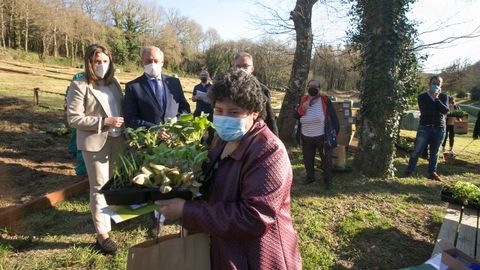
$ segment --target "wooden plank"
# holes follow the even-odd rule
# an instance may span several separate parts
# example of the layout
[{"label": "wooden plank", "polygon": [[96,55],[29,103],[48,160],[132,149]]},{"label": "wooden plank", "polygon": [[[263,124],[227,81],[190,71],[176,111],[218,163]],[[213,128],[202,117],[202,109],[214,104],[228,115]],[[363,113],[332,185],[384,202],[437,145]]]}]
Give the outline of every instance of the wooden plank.
[{"label": "wooden plank", "polygon": [[438,244],[439,240],[444,240],[454,245],[456,239],[458,226],[459,226],[461,215],[461,210],[462,212],[461,206],[454,204],[448,204],[447,212],[446,212],[436,243],[433,251],[432,256],[437,253],[438,253],[442,250]]},{"label": "wooden plank", "polygon": [[25,216],[31,213],[55,206],[59,202],[63,202],[66,198],[71,197],[89,188],[89,184],[88,179],[85,179],[55,192],[49,193],[45,195],[32,200],[24,204],[19,205],[0,211],[0,228],[4,227],[8,227],[18,221]]},{"label": "wooden plank", "polygon": [[457,242],[456,247],[468,255],[473,257],[475,256],[476,240],[477,225],[478,215],[478,211],[475,209],[465,208],[463,212],[462,218],[459,229]]}]

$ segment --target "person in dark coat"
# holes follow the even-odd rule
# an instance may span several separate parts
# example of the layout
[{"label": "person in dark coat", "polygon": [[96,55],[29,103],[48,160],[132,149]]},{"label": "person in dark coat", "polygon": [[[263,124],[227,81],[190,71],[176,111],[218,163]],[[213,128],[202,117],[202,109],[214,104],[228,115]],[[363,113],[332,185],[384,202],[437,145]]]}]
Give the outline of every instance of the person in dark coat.
[{"label": "person in dark coat", "polygon": [[[266,98],[266,107],[265,105],[266,115],[264,121],[273,133],[278,136],[279,132],[278,131],[278,127],[276,122],[276,118],[275,114],[271,105],[270,91],[268,87],[262,83],[261,84],[262,90]],[[254,72],[253,56],[245,52],[242,52],[235,55],[234,62],[234,69],[242,70],[250,74]]]},{"label": "person in dark coat", "polygon": [[325,147],[325,134],[327,125],[331,125],[338,135],[340,128],[338,118],[331,102],[327,96],[319,94],[321,85],[319,80],[310,80],[307,85],[308,89],[308,94],[303,96],[299,105],[296,111],[300,124],[297,128],[300,134],[304,164],[306,171],[306,178],[303,184],[309,184],[315,181],[314,172],[315,157],[317,148],[321,158],[325,189],[331,189],[332,183],[332,168],[331,149]]},{"label": "person in dark coat", "polygon": [[302,265],[298,245],[298,238],[293,226],[290,208],[292,177],[292,169],[285,146],[280,140],[266,125],[262,118],[265,97],[258,81],[254,76],[241,71],[231,71],[221,75],[219,81],[215,82],[209,96],[214,108],[214,124],[220,140],[209,152],[209,162],[206,167],[205,175],[210,175],[209,184],[208,201],[199,200],[187,201],[180,199],[157,201],[158,210],[168,219],[182,218],[183,227],[191,231],[211,234],[211,249],[212,269],[274,269],[278,270],[291,269],[301,269]]},{"label": "person in dark coat", "polygon": [[[454,125],[453,123],[449,124],[447,120],[446,133],[444,140],[442,144],[442,153],[445,152],[446,143],[448,137],[449,143],[449,152],[453,154],[454,154],[453,148],[454,144],[455,133],[454,130]],[[453,111],[458,109],[458,107],[455,103],[455,99],[452,95],[448,97],[449,101],[449,111]]]},{"label": "person in dark coat", "polygon": [[480,135],[480,112],[479,110],[477,117],[477,118],[473,132],[473,139],[478,139]]},{"label": "person in dark coat", "polygon": [[430,153],[429,158],[428,173],[429,173],[428,177],[434,180],[441,181],[441,178],[437,172],[438,151],[444,139],[446,131],[446,115],[449,111],[448,102],[448,96],[441,92],[441,88],[443,80],[440,76],[434,76],[430,78],[428,90],[418,96],[418,104],[420,111],[420,121],[417,132],[414,149],[410,157],[407,169],[405,176],[411,176],[415,169],[419,156],[428,143]]},{"label": "person in dark coat", "polygon": [[141,62],[145,72],[139,77],[127,83],[125,90],[125,116],[126,126],[131,128],[146,127],[148,128],[152,126],[157,125],[177,116],[182,113],[190,113],[190,107],[185,97],[180,81],[174,77],[167,76],[161,73],[164,59],[163,52],[158,48],[153,46],[143,47],[141,54]]},{"label": "person in dark coat", "polygon": [[192,97],[192,101],[196,102],[196,107],[193,115],[196,117],[200,116],[202,112],[208,115],[208,120],[211,121],[213,120],[213,109],[211,105],[207,95],[212,86],[212,84],[208,82],[209,78],[209,73],[205,70],[200,73],[200,83],[194,86]]}]

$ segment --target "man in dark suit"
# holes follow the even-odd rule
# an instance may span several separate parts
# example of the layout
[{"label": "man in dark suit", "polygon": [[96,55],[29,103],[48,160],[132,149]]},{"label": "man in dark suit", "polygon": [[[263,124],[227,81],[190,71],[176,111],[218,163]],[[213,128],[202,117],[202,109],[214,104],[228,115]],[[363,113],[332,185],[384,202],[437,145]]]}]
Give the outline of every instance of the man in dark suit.
[{"label": "man in dark suit", "polygon": [[164,57],[163,53],[159,48],[152,46],[148,46],[141,49],[141,62],[144,72],[141,76],[127,83],[125,93],[125,114],[126,126],[134,128],[143,127],[150,127],[164,122],[171,118],[175,117],[182,113],[190,113],[190,107],[185,97],[180,81],[176,78],[161,74]]}]

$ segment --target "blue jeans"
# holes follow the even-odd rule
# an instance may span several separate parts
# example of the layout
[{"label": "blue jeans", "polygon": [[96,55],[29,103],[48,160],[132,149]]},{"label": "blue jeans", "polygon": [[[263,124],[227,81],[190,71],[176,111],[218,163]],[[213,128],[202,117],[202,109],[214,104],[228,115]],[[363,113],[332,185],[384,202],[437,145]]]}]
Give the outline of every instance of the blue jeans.
[{"label": "blue jeans", "polygon": [[416,166],[419,156],[423,151],[428,143],[429,147],[429,151],[430,155],[429,158],[428,173],[431,174],[435,172],[437,168],[438,152],[439,148],[443,141],[446,132],[445,127],[440,127],[426,126],[420,125],[418,128],[416,137],[415,146],[413,152],[410,157],[407,169],[407,172],[413,172]]}]

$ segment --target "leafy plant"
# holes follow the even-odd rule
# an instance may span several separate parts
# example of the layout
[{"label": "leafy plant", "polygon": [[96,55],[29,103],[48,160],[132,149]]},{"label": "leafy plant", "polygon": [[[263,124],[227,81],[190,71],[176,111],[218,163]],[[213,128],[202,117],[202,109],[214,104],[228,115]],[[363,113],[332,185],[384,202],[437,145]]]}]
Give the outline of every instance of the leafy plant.
[{"label": "leafy plant", "polygon": [[[131,186],[134,184],[149,187],[159,188],[162,193],[170,192],[173,189],[189,189],[196,195],[203,180],[203,174],[201,166],[208,158],[208,151],[206,146],[202,145],[201,141],[206,132],[207,128],[212,127],[212,124],[203,113],[200,117],[195,117],[191,114],[184,114],[177,118],[173,118],[163,124],[147,129],[143,127],[136,129],[127,129],[127,138],[130,152],[122,156],[118,162],[119,166],[115,169],[113,178],[115,182],[112,188],[121,188]],[[168,138],[163,140],[158,136],[159,132],[167,132]]]},{"label": "leafy plant", "polygon": [[480,187],[477,186],[471,183],[463,181],[459,181],[452,185],[448,185],[444,187],[445,190],[452,193],[453,197],[462,201],[464,205],[466,205],[470,203],[480,203]]},{"label": "leafy plant", "polygon": [[449,112],[447,116],[450,117],[456,117],[461,118],[465,116],[468,116],[468,113],[466,111],[459,109],[455,110],[454,110],[450,112]]}]

